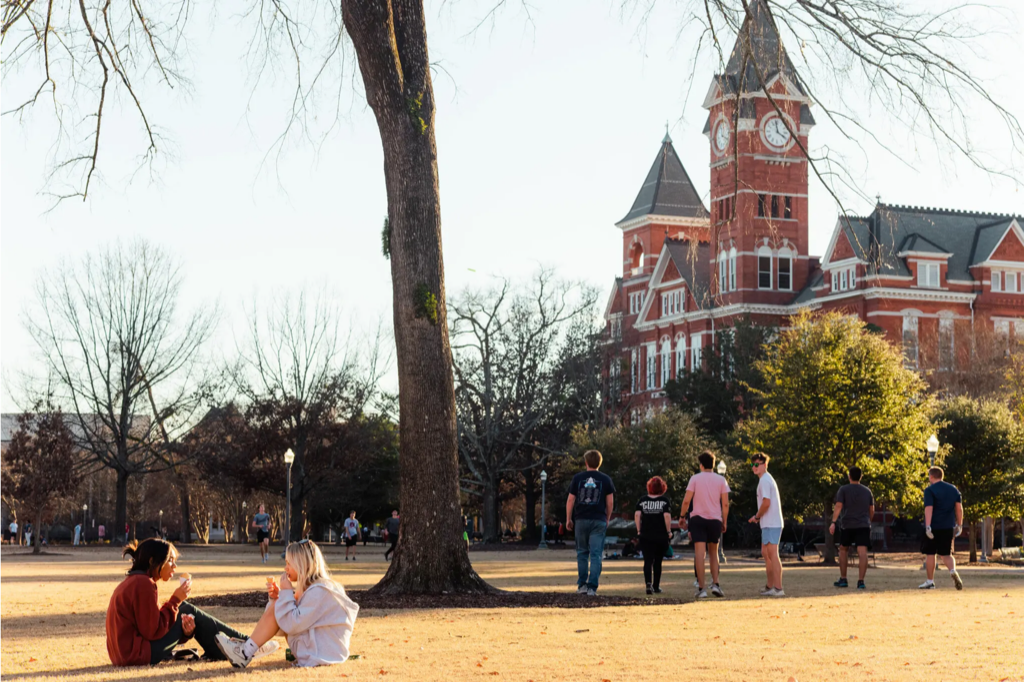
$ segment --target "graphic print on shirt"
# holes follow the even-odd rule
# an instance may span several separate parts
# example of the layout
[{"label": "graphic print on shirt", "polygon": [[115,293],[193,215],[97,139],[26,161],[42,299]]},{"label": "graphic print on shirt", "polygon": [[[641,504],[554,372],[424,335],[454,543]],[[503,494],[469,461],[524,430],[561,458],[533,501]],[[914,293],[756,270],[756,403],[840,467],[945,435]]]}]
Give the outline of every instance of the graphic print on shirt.
[{"label": "graphic print on shirt", "polygon": [[600,504],[603,500],[601,486],[596,482],[594,477],[588,477],[580,489],[579,504],[588,506]]},{"label": "graphic print on shirt", "polygon": [[358,529],[358,522],[350,518],[345,521],[344,527],[349,538],[357,535]]}]

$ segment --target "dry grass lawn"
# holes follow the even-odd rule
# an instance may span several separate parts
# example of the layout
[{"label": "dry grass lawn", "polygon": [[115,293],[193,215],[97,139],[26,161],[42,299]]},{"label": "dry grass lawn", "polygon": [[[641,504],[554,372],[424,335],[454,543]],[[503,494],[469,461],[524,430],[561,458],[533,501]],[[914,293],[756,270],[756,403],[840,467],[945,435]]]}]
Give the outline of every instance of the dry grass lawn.
[{"label": "dry grass lawn", "polygon": [[[4,680],[93,682],[130,679],[145,682],[222,679],[232,675],[256,674],[268,682],[283,680],[582,680],[855,680],[1024,680],[1024,569],[964,567],[965,592],[956,592],[944,571],[937,573],[939,590],[916,591],[924,576],[915,564],[890,565],[868,571],[868,592],[834,590],[835,570],[807,565],[785,569],[788,598],[771,600],[755,596],[765,577],[759,564],[735,560],[722,573],[727,599],[673,606],[559,610],[555,609],[363,611],[352,638],[352,652],[361,658],[333,668],[293,670],[280,654],[258,662],[242,673],[225,664],[170,663],[146,669],[114,669],[107,658],[103,628],[107,599],[125,569],[113,549],[60,550],[63,556],[35,557],[17,555],[5,547],[0,570],[0,670]],[[575,590],[575,563],[572,551],[473,553],[476,570],[501,589]],[[181,568],[194,574],[194,595],[260,589],[270,571],[252,547],[225,549],[185,548]],[[379,549],[365,550],[357,563],[345,563],[335,551],[328,558],[337,577],[349,588],[369,588],[386,569]],[[641,562],[607,561],[602,582],[603,593],[642,595]],[[679,560],[666,563],[665,596],[692,596],[691,561]],[[210,608],[216,616],[247,632],[260,613],[257,609]],[[160,588],[163,598],[171,593],[170,582]]]}]

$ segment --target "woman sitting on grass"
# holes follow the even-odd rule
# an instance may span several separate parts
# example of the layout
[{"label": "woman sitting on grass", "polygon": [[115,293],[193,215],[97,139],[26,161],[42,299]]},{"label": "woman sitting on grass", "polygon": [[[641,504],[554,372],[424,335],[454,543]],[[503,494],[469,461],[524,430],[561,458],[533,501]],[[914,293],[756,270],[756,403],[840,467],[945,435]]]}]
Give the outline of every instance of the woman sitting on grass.
[{"label": "woman sitting on grass", "polygon": [[234,667],[245,668],[278,633],[284,634],[297,665],[306,667],[342,663],[349,657],[349,645],[359,606],[347,596],[343,587],[331,578],[321,551],[315,543],[307,539],[288,545],[286,552],[286,570],[277,585],[272,577],[267,579],[269,602],[264,613],[248,639],[222,634],[216,636],[217,644]]},{"label": "woman sitting on grass", "polygon": [[[169,543],[157,537],[138,542],[133,541],[123,549],[122,556],[131,556],[133,563],[125,578],[113,592],[106,615],[106,637],[109,656],[114,666],[151,665],[171,658],[175,647],[194,636],[204,650],[204,657],[211,660],[223,660],[215,639],[216,634],[242,635],[235,630],[185,601],[191,591],[191,579],[187,574],[181,575],[181,584],[161,607],[158,602],[157,580],[169,581],[177,567],[178,551]],[[275,642],[259,654],[264,655],[279,647]]]}]

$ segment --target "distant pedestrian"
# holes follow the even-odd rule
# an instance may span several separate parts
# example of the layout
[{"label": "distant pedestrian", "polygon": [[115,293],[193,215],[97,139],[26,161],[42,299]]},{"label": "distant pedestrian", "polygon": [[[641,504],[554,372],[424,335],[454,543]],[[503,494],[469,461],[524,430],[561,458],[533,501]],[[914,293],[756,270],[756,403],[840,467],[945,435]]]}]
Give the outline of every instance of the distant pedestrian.
[{"label": "distant pedestrian", "polygon": [[105,526],[102,524],[100,524],[97,529],[99,543],[102,545],[105,539]]},{"label": "distant pedestrian", "polygon": [[266,563],[269,559],[270,525],[270,515],[265,512],[265,504],[258,504],[258,512],[253,516],[252,527],[256,530],[257,538],[257,543],[260,551],[262,563]]},{"label": "distant pedestrian", "polygon": [[24,529],[25,541],[26,546],[32,546],[33,526],[31,522],[26,522]]},{"label": "distant pedestrian", "polygon": [[[694,546],[697,585],[695,597],[699,599],[707,598],[704,561],[706,552],[710,561],[711,577],[711,593],[718,598],[726,596],[719,584],[719,565],[718,546],[722,535],[727,528],[730,489],[724,477],[714,472],[715,455],[708,450],[698,456],[700,472],[691,477],[688,484],[681,511],[680,525],[684,530],[688,530]],[[685,516],[690,508],[691,500],[693,505],[692,513],[688,522]]]},{"label": "distant pedestrian", "polygon": [[10,541],[12,545],[20,545],[21,541],[19,533],[19,526],[16,520],[12,520],[10,524],[8,529],[10,536]]},{"label": "distant pedestrian", "polygon": [[351,560],[356,561],[356,544],[361,534],[361,526],[359,522],[356,518],[356,511],[350,511],[349,517],[344,521],[344,529],[346,549],[345,560],[348,561],[351,551]]},{"label": "distant pedestrian", "polygon": [[362,538],[363,546],[366,546],[369,538],[370,530],[368,526],[362,526]]},{"label": "distant pedestrian", "polygon": [[74,537],[73,542],[74,546],[79,546],[81,540],[82,528],[82,524],[80,523],[75,526],[74,531]]},{"label": "distant pedestrian", "polygon": [[757,452],[752,458],[752,470],[759,478],[756,494],[758,511],[749,521],[760,525],[762,555],[765,561],[767,579],[765,590],[761,591],[762,596],[780,597],[785,596],[782,584],[782,566],[779,554],[779,546],[784,525],[779,490],[774,479],[768,471],[769,455]]},{"label": "distant pedestrian", "polygon": [[647,595],[661,593],[660,583],[662,572],[662,563],[668,549],[671,535],[671,503],[667,495],[667,485],[661,477],[655,476],[646,483],[647,494],[638,501],[634,516],[644,561],[643,570]]},{"label": "distant pedestrian", "polygon": [[855,466],[849,469],[848,474],[849,483],[840,487],[837,493],[829,532],[834,536],[836,531],[836,522],[841,518],[840,547],[839,551],[840,579],[834,583],[835,588],[848,588],[847,576],[849,547],[857,545],[859,564],[857,589],[866,589],[865,579],[868,566],[868,552],[870,544],[871,524],[875,510],[873,496],[870,490],[861,483],[862,470]]},{"label": "distant pedestrian", "polygon": [[926,555],[927,580],[918,587],[922,589],[932,589],[936,587],[933,581],[937,555],[942,557],[957,590],[963,590],[963,582],[957,571],[953,550],[954,539],[961,534],[963,518],[962,495],[956,487],[944,481],[944,471],[938,467],[931,467],[928,472],[930,485],[926,488],[924,494],[925,516],[925,535],[921,552]]},{"label": "distant pedestrian", "polygon": [[391,558],[388,556],[393,554],[396,548],[399,537],[400,527],[400,516],[398,510],[393,510],[391,517],[385,522],[385,530],[390,546],[383,555],[387,561]]},{"label": "distant pedestrian", "polygon": [[467,515],[463,515],[464,531],[463,538],[466,543],[468,549],[471,545],[474,532],[474,527],[473,520]]},{"label": "distant pedestrian", "polygon": [[604,459],[598,450],[589,450],[583,454],[586,470],[575,475],[570,483],[566,509],[567,531],[575,531],[578,575],[577,593],[596,596],[602,569],[604,541],[613,510],[615,488],[611,478],[598,471]]}]

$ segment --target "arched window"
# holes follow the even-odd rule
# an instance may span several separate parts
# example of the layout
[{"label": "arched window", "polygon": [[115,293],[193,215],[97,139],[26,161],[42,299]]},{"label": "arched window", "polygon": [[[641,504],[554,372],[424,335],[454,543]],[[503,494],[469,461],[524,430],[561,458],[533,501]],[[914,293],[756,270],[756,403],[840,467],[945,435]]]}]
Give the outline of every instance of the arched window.
[{"label": "arched window", "polygon": [[729,252],[729,262],[728,266],[729,272],[729,291],[735,291],[737,287],[737,249],[733,246]]},{"label": "arched window", "polygon": [[633,245],[630,258],[633,274],[638,274],[644,268],[644,256],[643,247],[641,243],[638,242]]},{"label": "arched window", "polygon": [[767,246],[762,246],[757,250],[758,273],[758,289],[772,289],[773,272],[772,271],[772,250]]},{"label": "arched window", "polygon": [[727,255],[724,249],[720,253],[718,259],[718,270],[719,274],[718,278],[719,286],[719,292],[721,293],[729,290],[727,276]]},{"label": "arched window", "polygon": [[902,339],[906,367],[917,369],[918,365],[918,322],[917,311],[904,311],[903,318]]},{"label": "arched window", "polygon": [[784,247],[779,250],[778,257],[778,289],[784,291],[792,290],[793,284],[793,257],[792,253],[788,247]]},{"label": "arched window", "polygon": [[662,340],[661,357],[661,382],[660,387],[664,388],[664,387],[671,378],[671,341],[667,337]]},{"label": "arched window", "polygon": [[686,358],[686,338],[685,334],[679,334],[676,339],[676,362],[675,373],[677,377],[685,370]]}]

